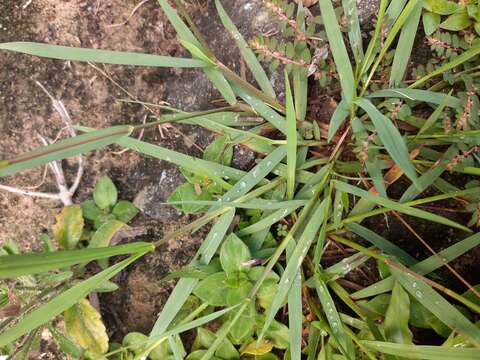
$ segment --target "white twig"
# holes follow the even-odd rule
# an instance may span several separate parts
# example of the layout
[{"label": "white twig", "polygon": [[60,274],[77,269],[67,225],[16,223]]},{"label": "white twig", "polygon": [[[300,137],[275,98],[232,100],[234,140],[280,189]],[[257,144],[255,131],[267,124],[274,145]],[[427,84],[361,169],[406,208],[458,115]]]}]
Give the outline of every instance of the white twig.
[{"label": "white twig", "polygon": [[0,184],[0,189],[13,193],[22,195],[26,196],[35,197],[46,198],[58,200],[60,199],[59,195],[57,194],[44,193],[26,190],[20,189],[13,187],[5,185]]},{"label": "white twig", "polygon": [[134,8],[130,14],[124,22],[114,24],[106,25],[106,28],[111,28],[123,26],[127,24],[137,11],[137,10],[150,0],[144,0],[134,7]]},{"label": "white twig", "polygon": [[[61,161],[51,161],[48,165],[54,175],[59,192],[57,194],[36,192],[17,188],[0,184],[0,189],[13,193],[27,196],[54,199],[62,202],[66,206],[71,205],[73,196],[77,190],[84,172],[84,160],[81,155],[77,157],[78,165],[76,176],[70,188],[68,187],[62,166]],[[60,137],[61,132],[65,129],[68,129],[69,136],[74,137],[76,136],[76,132],[74,128],[69,114],[64,105],[61,101],[56,99],[47,91],[43,85],[38,82],[35,83],[44,91],[51,100],[53,106],[67,126],[60,131],[55,140],[48,140],[40,135],[38,136],[43,145],[47,146],[56,142]],[[44,183],[46,171],[45,170],[42,182],[40,185]]]}]

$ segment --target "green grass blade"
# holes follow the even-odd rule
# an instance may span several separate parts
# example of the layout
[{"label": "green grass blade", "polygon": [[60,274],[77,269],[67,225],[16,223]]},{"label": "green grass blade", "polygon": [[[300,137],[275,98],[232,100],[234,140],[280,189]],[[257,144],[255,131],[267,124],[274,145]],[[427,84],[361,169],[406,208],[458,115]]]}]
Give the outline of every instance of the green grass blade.
[{"label": "green grass blade", "polygon": [[440,75],[460,65],[467,61],[476,57],[480,54],[480,42],[475,42],[470,48],[461,54],[455,57],[449,62],[443,65],[426,75],[408,87],[411,88],[415,88],[419,86],[428,80],[435,76]]},{"label": "green grass blade", "polygon": [[324,22],[325,29],[328,39],[339,77],[343,93],[347,104],[351,104],[355,96],[355,85],[353,72],[347,51],[344,44],[341,32],[331,0],[320,0],[319,2],[322,18]]},{"label": "green grass blade", "polygon": [[410,359],[436,360],[440,359],[463,360],[478,360],[480,353],[478,349],[455,347],[446,348],[446,347],[423,345],[415,345],[399,344],[377,341],[367,341],[365,340],[361,342],[370,349],[381,353],[388,354]]},{"label": "green grass blade", "polygon": [[163,11],[166,15],[168,19],[175,29],[176,32],[180,39],[188,42],[194,45],[199,49],[203,51],[205,50],[202,45],[183,21],[167,0],[158,0],[158,2],[162,8]]},{"label": "green grass blade", "polygon": [[295,111],[291,89],[288,74],[286,70],[284,73],[285,78],[286,100],[286,109],[287,131],[287,199],[292,200],[294,196],[295,186],[296,161],[297,153],[297,132]]},{"label": "green grass blade", "polygon": [[[384,27],[384,18],[386,9],[388,4],[388,0],[381,0],[380,2],[378,14],[374,33],[370,41],[362,63],[356,79],[358,83],[363,76],[368,70],[375,59],[375,55],[379,50],[380,46],[380,42],[379,40],[381,32]],[[396,0],[399,2],[401,0]]]},{"label": "green grass blade", "polygon": [[347,359],[352,360],[356,359],[353,343],[350,337],[349,337],[345,328],[346,327],[345,323],[341,320],[340,316],[336,308],[335,303],[329,292],[328,288],[324,281],[317,275],[316,278],[316,285],[315,285],[318,296],[324,310],[327,319],[332,331],[333,336],[340,346],[341,351],[345,355]]},{"label": "green grass blade", "polygon": [[369,192],[343,182],[334,180],[334,183],[336,188],[342,191],[367,199],[367,200],[395,211],[427,220],[439,223],[463,230],[467,232],[471,232],[471,230],[464,226],[441,216],[403,204],[375,195]]},{"label": "green grass blade", "polygon": [[426,102],[439,105],[443,103],[451,107],[455,108],[461,106],[461,103],[459,99],[448,94],[426,90],[413,89],[407,88],[400,88],[396,89],[388,89],[382,90],[372,93],[367,96],[369,98],[402,98],[415,101]]},{"label": "green grass blade", "polygon": [[247,43],[235,25],[226,12],[219,0],[215,0],[215,4],[220,18],[224,26],[230,33],[236,42],[241,54],[245,60],[246,64],[252,73],[259,86],[269,97],[274,98],[276,97],[275,92],[265,72],[254,53],[249,47]]},{"label": "green grass blade", "polygon": [[418,29],[418,27],[423,8],[422,2],[418,2],[414,8],[402,28],[395,53],[391,70],[389,83],[390,87],[395,87],[401,84],[405,74],[411,54]]},{"label": "green grass blade", "polygon": [[229,190],[222,196],[221,201],[230,202],[228,201],[234,200],[245,194],[253,188],[265,178],[285,157],[287,152],[286,146],[280,146],[267,156],[251,170],[247,173]]},{"label": "green grass blade", "polygon": [[328,131],[328,135],[327,137],[329,142],[330,142],[335,134],[344,122],[350,112],[348,105],[346,101],[342,99],[337,106],[334,112],[330,121]]},{"label": "green grass blade", "polygon": [[94,289],[98,286],[114,276],[130,264],[145,254],[141,253],[132,256],[114,265],[65,291],[51,300],[47,303],[38,307],[30,313],[24,316],[12,327],[3,332],[0,336],[0,347],[10,344],[23,335],[36,328],[46,323],[61,313],[75,304],[90,293]]},{"label": "green grass blade", "polygon": [[357,4],[356,0],[342,0],[342,4],[345,16],[347,21],[348,27],[348,35],[351,48],[357,65],[360,65],[364,57],[362,39],[359,19],[358,15]]},{"label": "green grass blade", "polygon": [[206,64],[202,61],[194,59],[169,57],[165,56],[129,52],[125,52],[106,50],[80,48],[56,45],[28,42],[12,42],[0,44],[0,49],[13,51],[36,56],[54,59],[75,61],[92,62],[109,64],[141,66],[162,67],[187,68],[204,67]]},{"label": "green grass blade", "polygon": [[11,278],[23,275],[32,275],[57,269],[69,267],[76,264],[87,263],[94,260],[105,259],[113,256],[137,253],[150,251],[154,249],[153,244],[140,242],[126,245],[113,246],[108,248],[88,249],[59,251],[46,253],[33,253],[18,255],[6,255],[0,257],[0,278]]},{"label": "green grass blade", "polygon": [[412,334],[409,328],[410,308],[410,299],[407,293],[398,282],[396,282],[393,289],[391,299],[385,315],[384,328],[385,336],[386,340],[397,343],[408,344],[412,344]]},{"label": "green grass blade", "polygon": [[[165,332],[199,281],[198,279],[190,278],[181,278],[178,282],[168,299],[157,319],[150,333],[150,339],[160,336]],[[208,265],[226,234],[235,215],[235,210],[233,209],[221,216],[212,228],[197,252],[192,264]]]},{"label": "green grass blade", "polygon": [[[480,245],[480,233],[477,233],[439,252],[437,257],[433,255],[426,259],[417,263],[409,269],[421,275],[426,275],[440,268],[446,263],[450,262],[474,248]],[[352,298],[360,298],[378,295],[378,294],[392,290],[394,281],[392,277],[390,277],[383,280],[352,294]],[[439,258],[444,260],[440,262]]]},{"label": "green grass blade", "polygon": [[397,281],[418,301],[432,313],[441,321],[451,329],[456,331],[479,344],[480,344],[480,329],[473,324],[455,307],[422,280],[417,279],[402,271],[394,267],[390,267],[391,272]]},{"label": "green grass blade", "polygon": [[[447,106],[447,103],[448,99],[446,96],[444,99],[434,111],[427,119],[426,121],[420,129],[417,134],[418,135],[419,135],[430,129],[435,123],[443,112],[445,107]],[[453,89],[449,92],[448,96],[452,95]],[[457,105],[460,106],[460,103]]]},{"label": "green grass blade", "polygon": [[410,0],[405,7],[395,23],[393,25],[384,42],[383,46],[380,51],[376,59],[364,84],[361,95],[363,95],[366,91],[370,82],[374,75],[378,67],[382,61],[385,55],[394,41],[396,36],[412,13],[418,2],[418,0]]},{"label": "green grass blade", "polygon": [[261,231],[266,228],[278,222],[296,210],[299,207],[285,207],[263,218],[257,222],[244,228],[235,233],[239,236],[244,236],[252,234]]},{"label": "green grass blade", "polygon": [[442,174],[446,169],[451,160],[458,154],[458,148],[454,145],[452,145],[439,160],[438,164],[437,164],[430,169],[421,176],[419,178],[418,182],[420,186],[418,189],[412,185],[408,187],[406,191],[402,195],[399,201],[400,203],[411,201],[429,187],[435,183],[435,182]]},{"label": "green grass blade", "polygon": [[369,242],[389,255],[394,256],[403,264],[407,266],[411,266],[418,262],[417,260],[402,249],[393,243],[384,238],[367,228],[357,223],[347,224],[347,229],[351,231],[360,236]]},{"label": "green grass blade", "polygon": [[71,157],[101,148],[130,135],[133,129],[131,126],[116,126],[95,131],[59,141],[53,144],[21,155],[11,159],[7,160],[7,166],[0,168],[0,177],[2,177],[13,174],[17,172],[44,165],[50,162]]},{"label": "green grass blade", "polygon": [[[302,290],[302,274],[300,268],[295,275],[290,289],[288,292],[287,302],[288,306],[288,321],[290,348],[289,346],[290,358],[292,360],[301,360],[302,352],[303,313]],[[293,240],[286,248],[287,263],[291,261],[295,246]]]},{"label": "green grass blade", "polygon": [[409,152],[404,140],[399,132],[390,119],[389,119],[384,115],[369,101],[365,99],[360,99],[355,102],[365,111],[366,111],[374,125],[383,144],[390,155],[406,176],[418,187],[419,187],[415,168],[410,160]]},{"label": "green grass blade", "polygon": [[305,257],[321,226],[330,200],[327,198],[315,209],[302,234],[299,239],[297,244],[288,262],[285,270],[281,277],[277,291],[271,305],[267,311],[264,325],[260,337],[261,339],[268,329],[276,314],[280,308],[292,285]]},{"label": "green grass blade", "polygon": [[237,85],[232,83],[232,87],[236,94],[238,95],[253,108],[256,112],[280,131],[285,134],[287,133],[287,126],[285,118],[282,116],[261,100],[248,94],[243,88]]},{"label": "green grass blade", "polygon": [[[209,58],[206,50],[192,32],[182,20],[175,10],[170,5],[167,0],[158,0],[158,1],[164,12],[175,29],[179,38],[187,44],[192,44],[203,55],[210,59],[210,63],[215,60]],[[203,68],[205,73],[228,103],[232,105],[236,103],[236,98],[234,93],[228,82],[219,70],[211,66]],[[191,54],[194,55],[195,51]]]}]

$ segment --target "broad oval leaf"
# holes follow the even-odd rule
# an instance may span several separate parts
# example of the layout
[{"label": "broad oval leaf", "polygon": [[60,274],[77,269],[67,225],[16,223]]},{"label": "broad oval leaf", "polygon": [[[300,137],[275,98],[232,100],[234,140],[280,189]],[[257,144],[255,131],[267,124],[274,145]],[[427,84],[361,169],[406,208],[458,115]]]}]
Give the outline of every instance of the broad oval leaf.
[{"label": "broad oval leaf", "polygon": [[110,178],[106,176],[102,176],[97,182],[93,193],[93,197],[96,204],[100,209],[106,209],[112,207],[116,204],[118,197],[118,192],[116,187]]},{"label": "broad oval leaf", "polygon": [[82,299],[76,304],[64,312],[65,327],[68,334],[80,347],[94,354],[99,355],[106,353],[108,350],[108,345],[109,341],[105,326],[102,321],[101,316],[96,309],[92,306],[88,300]]},{"label": "broad oval leaf", "polygon": [[227,297],[228,287],[226,281],[226,276],[224,272],[220,272],[211,275],[206,278],[200,282],[193,292],[196,296],[206,303],[213,306],[227,306]]},{"label": "broad oval leaf", "polygon": [[82,235],[84,224],[84,220],[82,214],[82,209],[80,205],[72,205],[63,208],[59,214],[55,215],[56,223],[52,229],[54,238],[60,245],[64,249],[68,250],[75,249]]},{"label": "broad oval leaf", "polygon": [[263,355],[268,353],[273,349],[273,345],[270,341],[264,340],[259,341],[261,342],[254,340],[246,346],[242,353],[243,354],[247,354],[257,356]]},{"label": "broad oval leaf", "polygon": [[238,273],[246,270],[246,267],[244,263],[251,259],[251,255],[249,249],[245,243],[238,237],[233,233],[226,238],[226,239],[220,250],[220,260],[222,267],[225,272],[227,277],[231,277]]},{"label": "broad oval leaf", "polygon": [[126,224],[127,223],[131,221],[139,212],[139,210],[129,201],[128,201],[123,200],[118,202],[115,206],[112,211],[112,214],[120,221]]}]

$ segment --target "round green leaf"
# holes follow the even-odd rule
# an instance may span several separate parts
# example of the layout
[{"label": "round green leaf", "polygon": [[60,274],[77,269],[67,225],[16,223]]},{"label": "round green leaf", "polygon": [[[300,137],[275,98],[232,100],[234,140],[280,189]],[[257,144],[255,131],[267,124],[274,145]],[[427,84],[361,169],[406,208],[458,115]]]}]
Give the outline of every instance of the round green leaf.
[{"label": "round green leaf", "polygon": [[118,193],[116,187],[110,178],[104,176],[99,179],[95,187],[93,195],[94,200],[97,206],[101,209],[105,209],[113,206],[117,203]]}]

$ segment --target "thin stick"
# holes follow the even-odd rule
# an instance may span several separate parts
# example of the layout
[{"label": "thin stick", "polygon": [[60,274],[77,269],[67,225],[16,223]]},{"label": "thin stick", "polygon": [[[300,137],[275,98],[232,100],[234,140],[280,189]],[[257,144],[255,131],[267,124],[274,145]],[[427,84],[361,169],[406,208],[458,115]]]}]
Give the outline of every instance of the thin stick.
[{"label": "thin stick", "polygon": [[469,283],[453,268],[450,264],[443,260],[443,258],[420,236],[410,225],[400,214],[395,211],[391,211],[403,225],[423,244],[439,261],[443,266],[447,267],[452,274],[456,277],[473,293],[480,299],[480,293]]}]

